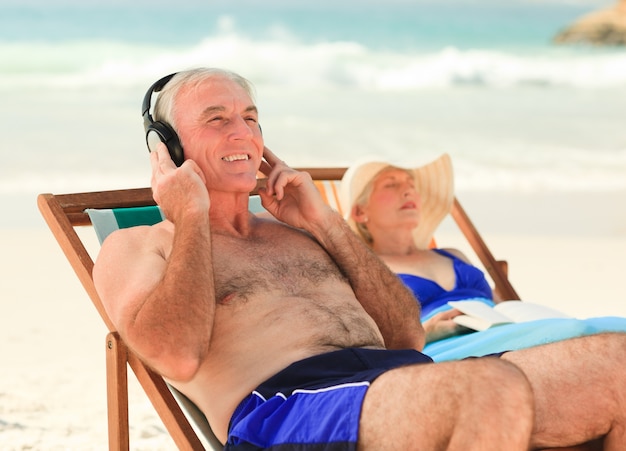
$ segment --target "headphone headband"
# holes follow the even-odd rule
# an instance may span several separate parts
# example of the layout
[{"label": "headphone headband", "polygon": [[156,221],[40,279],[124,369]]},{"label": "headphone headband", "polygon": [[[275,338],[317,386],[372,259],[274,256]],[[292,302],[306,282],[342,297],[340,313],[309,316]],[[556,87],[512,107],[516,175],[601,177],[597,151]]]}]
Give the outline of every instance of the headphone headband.
[{"label": "headphone headband", "polygon": [[152,95],[157,92],[160,92],[163,88],[178,72],[163,77],[152,84],[146,93],[143,100],[142,105],[142,116],[144,119],[144,125],[153,123],[154,121],[150,112]]}]

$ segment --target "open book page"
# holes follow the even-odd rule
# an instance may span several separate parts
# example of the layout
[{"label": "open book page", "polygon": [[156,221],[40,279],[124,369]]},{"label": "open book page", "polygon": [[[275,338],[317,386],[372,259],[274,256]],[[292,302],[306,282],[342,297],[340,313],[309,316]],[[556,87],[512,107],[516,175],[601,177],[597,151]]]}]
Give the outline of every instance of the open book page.
[{"label": "open book page", "polygon": [[570,318],[570,316],[564,313],[549,307],[542,305],[529,302],[515,301],[505,301],[496,305],[494,309],[510,318],[515,322],[523,322],[551,318]]},{"label": "open book page", "polygon": [[528,302],[516,301],[504,301],[492,307],[480,301],[454,301],[448,302],[449,305],[465,314],[454,318],[455,322],[466,327],[476,330],[484,330],[497,325],[518,322],[523,322],[551,318],[569,318],[569,316],[561,312],[545,306]]}]

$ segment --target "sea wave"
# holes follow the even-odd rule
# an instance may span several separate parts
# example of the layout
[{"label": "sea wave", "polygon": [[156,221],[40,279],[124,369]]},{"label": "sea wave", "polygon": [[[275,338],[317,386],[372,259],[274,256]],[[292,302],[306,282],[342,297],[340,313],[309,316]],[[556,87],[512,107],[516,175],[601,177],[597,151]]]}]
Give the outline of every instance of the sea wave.
[{"label": "sea wave", "polygon": [[529,85],[543,87],[609,88],[626,86],[626,51],[575,48],[544,47],[530,51],[510,51],[487,49],[462,50],[454,47],[448,47],[433,51],[403,51],[372,49],[360,43],[347,41],[304,43],[285,30],[277,29],[266,39],[250,39],[229,28],[226,20],[221,32],[190,46],[162,46],[101,40],[61,42],[0,42],[0,85],[5,89],[36,86],[55,87],[125,86],[145,83],[160,74],[200,65],[227,67],[245,74],[258,85],[295,86],[353,86],[360,89],[383,91],[399,91],[454,87],[470,85],[494,88]]}]

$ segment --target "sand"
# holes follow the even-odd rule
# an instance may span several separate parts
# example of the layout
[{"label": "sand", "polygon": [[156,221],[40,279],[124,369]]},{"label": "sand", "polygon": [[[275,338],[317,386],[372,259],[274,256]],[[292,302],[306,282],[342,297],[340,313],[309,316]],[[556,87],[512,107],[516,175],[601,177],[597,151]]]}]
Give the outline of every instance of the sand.
[{"label": "sand", "polygon": [[[104,342],[106,330],[50,232],[43,226],[0,230],[0,279],[2,311],[0,327],[3,370],[0,374],[0,450],[106,450],[107,444]],[[579,317],[610,315],[626,316],[626,297],[623,293],[624,256],[626,252],[625,213],[622,193],[614,193],[610,196],[594,196],[584,201],[594,203],[581,208],[580,196],[566,196],[568,201],[558,204],[564,209],[542,228],[531,220],[538,211],[527,206],[536,204],[524,197],[502,205],[499,196],[467,195],[467,206],[478,225],[484,226],[484,237],[497,257],[509,260],[512,282],[524,299],[546,304]],[[174,450],[175,446],[135,380],[130,376],[131,450]],[[439,236],[439,244],[464,248],[453,227],[444,225],[444,230]],[[95,239],[88,230],[84,235],[93,249],[98,249]],[[495,210],[504,216],[505,225],[493,220]],[[594,217],[588,215],[590,207],[599,211]],[[505,233],[508,227],[515,233]]]},{"label": "sand", "polygon": [[[0,245],[3,250],[2,265],[2,313],[0,320],[4,369],[0,377],[0,450],[108,450],[107,438],[105,359],[105,327],[49,231],[42,229],[28,230],[5,230],[0,233]],[[176,449],[135,380],[129,377],[132,449],[141,450]]]}]

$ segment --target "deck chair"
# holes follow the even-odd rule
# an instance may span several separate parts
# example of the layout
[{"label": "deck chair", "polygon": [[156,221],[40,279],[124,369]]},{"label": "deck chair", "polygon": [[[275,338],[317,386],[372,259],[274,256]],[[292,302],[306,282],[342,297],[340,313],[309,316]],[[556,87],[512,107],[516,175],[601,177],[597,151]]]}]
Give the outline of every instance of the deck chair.
[{"label": "deck chair", "polygon": [[[109,450],[129,450],[127,366],[131,368],[176,445],[180,450],[222,449],[221,445],[212,432],[205,417],[185,396],[169,386],[163,378],[145,365],[121,340],[95,289],[92,278],[93,260],[78,233],[79,228],[92,226],[94,220],[98,225],[98,236],[101,241],[115,228],[144,224],[152,224],[162,219],[160,212],[156,206],[149,188],[132,189],[66,194],[39,194],[37,202],[41,213],[83,286],[110,332],[106,335],[106,355]],[[518,299],[517,295],[509,282],[501,264],[496,261],[457,200],[455,198],[451,213],[493,279],[497,288],[509,299]],[[347,168],[299,168],[310,173],[326,202],[340,211],[338,184]],[[251,197],[251,209],[258,209],[258,201]]]}]

